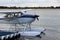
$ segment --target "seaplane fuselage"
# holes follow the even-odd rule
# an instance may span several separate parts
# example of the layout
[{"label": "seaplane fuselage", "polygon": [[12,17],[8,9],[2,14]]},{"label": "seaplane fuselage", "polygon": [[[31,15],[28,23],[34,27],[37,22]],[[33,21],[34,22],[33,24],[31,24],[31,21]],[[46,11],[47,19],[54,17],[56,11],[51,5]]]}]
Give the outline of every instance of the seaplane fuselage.
[{"label": "seaplane fuselage", "polygon": [[7,19],[3,21],[11,21],[9,22],[5,22],[8,23],[15,23],[19,24],[17,23],[22,24],[29,24],[33,22],[34,21],[36,20],[34,19],[38,19],[38,17],[40,16],[36,15],[24,14],[26,15],[18,16],[19,15],[11,17],[9,18],[10,17],[6,18],[5,17],[1,19]]},{"label": "seaplane fuselage", "polygon": [[17,20],[20,21],[18,22],[22,24],[31,23],[34,21],[35,21],[36,18],[38,18],[38,15],[23,15],[17,18]]}]

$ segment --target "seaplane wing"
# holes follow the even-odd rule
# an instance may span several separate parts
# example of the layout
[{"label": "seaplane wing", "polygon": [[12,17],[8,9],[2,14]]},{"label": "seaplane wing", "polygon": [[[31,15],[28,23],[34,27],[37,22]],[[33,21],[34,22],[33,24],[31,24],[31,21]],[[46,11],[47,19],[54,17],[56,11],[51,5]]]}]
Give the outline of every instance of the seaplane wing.
[{"label": "seaplane wing", "polygon": [[21,12],[25,13],[25,12],[33,10],[31,9],[23,9],[19,11],[10,11],[6,12],[8,11],[0,12],[0,14],[13,14]]},{"label": "seaplane wing", "polygon": [[15,14],[20,12],[0,12],[0,14]]}]

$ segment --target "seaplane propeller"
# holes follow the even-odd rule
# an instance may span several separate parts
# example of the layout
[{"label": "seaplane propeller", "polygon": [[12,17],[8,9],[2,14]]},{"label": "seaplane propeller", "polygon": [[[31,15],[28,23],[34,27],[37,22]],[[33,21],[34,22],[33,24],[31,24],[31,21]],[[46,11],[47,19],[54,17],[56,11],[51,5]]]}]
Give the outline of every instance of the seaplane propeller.
[{"label": "seaplane propeller", "polygon": [[39,18],[36,19],[39,21]]},{"label": "seaplane propeller", "polygon": [[39,21],[39,17],[38,19],[39,15],[34,15],[36,16],[38,21]]}]

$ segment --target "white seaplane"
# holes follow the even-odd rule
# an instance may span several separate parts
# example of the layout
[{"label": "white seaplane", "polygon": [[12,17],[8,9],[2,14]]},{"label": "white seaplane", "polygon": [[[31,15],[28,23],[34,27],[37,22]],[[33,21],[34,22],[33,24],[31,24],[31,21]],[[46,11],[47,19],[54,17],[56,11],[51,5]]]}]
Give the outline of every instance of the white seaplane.
[{"label": "white seaplane", "polygon": [[[41,37],[40,35],[42,34],[46,34],[44,33],[45,29],[46,28],[31,28],[31,26],[30,26],[33,21],[34,23],[35,19],[40,20],[38,19],[39,15],[35,15],[25,14],[21,12],[0,12],[1,15],[2,13],[2,16],[0,18],[0,23],[4,23],[15,24],[16,25],[17,24],[28,24],[29,26],[27,30],[26,31],[27,26],[24,31],[19,31],[18,33],[22,34],[20,35],[24,37],[30,38],[33,37],[31,38],[36,37],[42,38]],[[15,26],[15,27],[16,27],[17,26]]]}]

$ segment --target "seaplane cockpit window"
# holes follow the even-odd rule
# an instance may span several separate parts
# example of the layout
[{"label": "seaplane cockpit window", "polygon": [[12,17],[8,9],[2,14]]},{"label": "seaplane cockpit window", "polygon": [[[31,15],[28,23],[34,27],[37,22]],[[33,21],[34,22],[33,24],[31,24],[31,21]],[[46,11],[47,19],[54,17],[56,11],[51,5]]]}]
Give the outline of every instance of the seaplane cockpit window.
[{"label": "seaplane cockpit window", "polygon": [[8,18],[8,14],[7,14],[3,17]]},{"label": "seaplane cockpit window", "polygon": [[18,13],[18,17],[22,16],[21,15],[21,13]]},{"label": "seaplane cockpit window", "polygon": [[11,17],[14,17],[14,14],[11,14]]},{"label": "seaplane cockpit window", "polygon": [[12,15],[8,15],[8,18],[12,17],[10,16]]},{"label": "seaplane cockpit window", "polygon": [[20,17],[21,15],[21,13],[16,13],[15,15],[16,17]]},{"label": "seaplane cockpit window", "polygon": [[13,14],[7,14],[6,13],[5,18],[10,18],[14,16]]},{"label": "seaplane cockpit window", "polygon": [[18,17],[18,16],[17,12],[14,16]]},{"label": "seaplane cockpit window", "polygon": [[7,14],[6,13],[5,18],[9,18],[11,16]]}]

